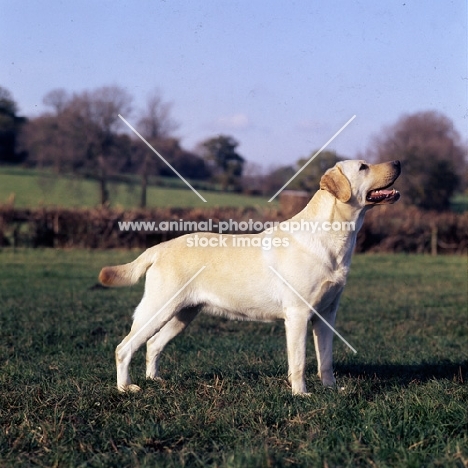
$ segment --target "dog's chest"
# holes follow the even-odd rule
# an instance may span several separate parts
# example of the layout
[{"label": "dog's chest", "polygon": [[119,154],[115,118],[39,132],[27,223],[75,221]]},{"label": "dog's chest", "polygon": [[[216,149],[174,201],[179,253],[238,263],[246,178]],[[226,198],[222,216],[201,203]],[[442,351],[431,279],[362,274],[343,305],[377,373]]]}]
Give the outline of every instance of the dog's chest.
[{"label": "dog's chest", "polygon": [[327,276],[313,289],[315,292],[311,298],[312,305],[321,310],[325,309],[332,305],[337,300],[338,300],[345,286],[348,272],[350,270],[346,267],[340,267],[335,270],[331,270]]}]

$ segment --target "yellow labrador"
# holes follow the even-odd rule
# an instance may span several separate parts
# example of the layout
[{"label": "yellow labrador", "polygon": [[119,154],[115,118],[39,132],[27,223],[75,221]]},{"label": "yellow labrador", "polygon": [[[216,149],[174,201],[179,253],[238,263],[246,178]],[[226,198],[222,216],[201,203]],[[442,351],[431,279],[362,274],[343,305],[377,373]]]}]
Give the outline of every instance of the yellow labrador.
[{"label": "yellow labrador", "polygon": [[306,393],[305,374],[307,322],[312,318],[314,341],[318,364],[318,374],[324,386],[333,386],[335,382],[332,364],[333,331],[323,320],[333,327],[340,297],[345,284],[358,231],[362,225],[365,212],[374,205],[396,202],[401,196],[395,189],[388,189],[400,175],[400,161],[395,161],[373,165],[361,160],[350,160],[337,163],[322,176],[319,190],[303,210],[286,223],[258,234],[237,236],[208,233],[188,234],[148,249],[134,261],[128,264],[103,268],[98,278],[105,286],[124,286],[134,284],[146,273],[145,293],[135,312],[131,331],[116,349],[117,386],[120,391],[138,391],[139,387],[130,382],[129,367],[132,356],[141,345],[147,342],[146,378],[158,379],[158,363],[161,352],[168,342],[186,328],[200,311],[239,320],[270,321],[280,319],[285,320],[288,363],[288,378],[294,394]]}]

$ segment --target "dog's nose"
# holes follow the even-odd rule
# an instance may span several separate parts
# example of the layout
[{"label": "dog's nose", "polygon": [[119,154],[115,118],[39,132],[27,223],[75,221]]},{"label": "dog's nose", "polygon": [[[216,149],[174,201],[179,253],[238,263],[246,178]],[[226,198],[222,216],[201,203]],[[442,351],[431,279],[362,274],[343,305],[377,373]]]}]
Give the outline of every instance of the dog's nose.
[{"label": "dog's nose", "polygon": [[394,160],[393,163],[393,165],[399,169],[401,168],[401,164],[399,160]]}]

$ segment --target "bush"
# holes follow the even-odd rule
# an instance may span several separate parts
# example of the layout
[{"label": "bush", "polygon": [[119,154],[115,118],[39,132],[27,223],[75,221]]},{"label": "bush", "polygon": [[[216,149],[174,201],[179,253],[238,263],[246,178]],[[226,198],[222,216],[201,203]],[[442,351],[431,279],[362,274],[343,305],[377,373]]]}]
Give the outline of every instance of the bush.
[{"label": "bush", "polygon": [[[10,206],[2,206],[0,210],[0,245],[21,247],[98,248],[145,248],[184,234],[180,231],[166,232],[120,231],[118,223],[128,221],[177,221],[181,219],[185,221],[204,221],[211,218],[215,224],[220,220],[248,221],[250,219],[263,222],[270,221],[281,221],[286,218],[278,209],[230,208],[177,208],[142,210],[120,210],[103,208],[97,209],[16,209]],[[358,235],[356,252],[454,253],[460,254],[468,252],[468,212],[462,213],[445,212],[441,213],[423,211],[416,208],[398,205],[377,207],[367,213],[364,224]]]}]

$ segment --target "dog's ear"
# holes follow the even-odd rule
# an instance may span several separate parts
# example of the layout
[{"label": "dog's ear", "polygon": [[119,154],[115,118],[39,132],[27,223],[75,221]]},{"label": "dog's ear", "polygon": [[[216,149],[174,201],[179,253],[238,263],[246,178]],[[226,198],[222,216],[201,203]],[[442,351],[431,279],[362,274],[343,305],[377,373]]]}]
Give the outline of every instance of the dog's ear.
[{"label": "dog's ear", "polygon": [[337,165],[331,169],[326,172],[322,177],[320,183],[320,189],[326,190],[335,196],[339,200],[344,203],[348,202],[351,197],[351,186],[349,181],[344,175]]}]

